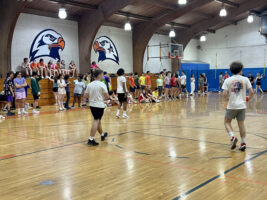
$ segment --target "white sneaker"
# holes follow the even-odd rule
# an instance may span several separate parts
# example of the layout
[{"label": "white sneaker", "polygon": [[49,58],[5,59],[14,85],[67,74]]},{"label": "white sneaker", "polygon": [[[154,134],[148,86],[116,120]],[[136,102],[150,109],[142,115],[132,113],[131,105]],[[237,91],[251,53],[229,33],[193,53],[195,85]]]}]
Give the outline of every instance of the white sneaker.
[{"label": "white sneaker", "polygon": [[40,112],[41,111],[33,110],[32,113],[35,114],[39,114]]},{"label": "white sneaker", "polygon": [[60,108],[59,111],[64,111],[64,109],[62,108]]},{"label": "white sneaker", "polygon": [[128,115],[123,115],[123,119],[128,119],[129,118]]},{"label": "white sneaker", "polygon": [[21,115],[22,114],[21,111],[18,111],[18,115]]},{"label": "white sneaker", "polygon": [[0,119],[5,119],[5,117],[1,115],[0,114]]},{"label": "white sneaker", "polygon": [[25,111],[22,111],[22,113],[26,115],[27,114],[29,113]]}]

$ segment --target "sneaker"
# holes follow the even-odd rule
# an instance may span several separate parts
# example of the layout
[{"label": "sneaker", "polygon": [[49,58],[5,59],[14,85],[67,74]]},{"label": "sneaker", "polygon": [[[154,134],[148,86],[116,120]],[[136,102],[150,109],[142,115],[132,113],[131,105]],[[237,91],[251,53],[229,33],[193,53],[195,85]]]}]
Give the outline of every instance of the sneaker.
[{"label": "sneaker", "polygon": [[0,119],[5,119],[5,117],[1,115],[0,114]]},{"label": "sneaker", "polygon": [[35,107],[38,109],[41,109],[41,107],[39,106]]},{"label": "sneaker", "polygon": [[116,118],[119,119],[120,117],[120,115],[116,115]]},{"label": "sneaker", "polygon": [[8,111],[7,116],[15,116],[15,113]]},{"label": "sneaker", "polygon": [[122,119],[123,118],[124,119],[128,119],[129,118],[128,115],[123,115]]},{"label": "sneaker", "polygon": [[231,140],[230,146],[232,150],[236,148],[236,144],[238,140],[237,138],[233,136]]},{"label": "sneaker", "polygon": [[18,111],[18,115],[21,115],[23,113],[20,111]]},{"label": "sneaker", "polygon": [[101,134],[101,141],[104,141],[107,136],[108,136],[108,133],[105,132],[103,137]]},{"label": "sneaker", "polygon": [[7,108],[4,108],[3,106],[2,111],[7,111]]},{"label": "sneaker", "polygon": [[25,111],[22,111],[22,114],[26,114],[25,115],[29,113]]},{"label": "sneaker", "polygon": [[60,108],[59,111],[64,111],[64,109],[62,108]]},{"label": "sneaker", "polygon": [[241,151],[245,151],[246,149],[246,143],[242,143],[239,149]]},{"label": "sneaker", "polygon": [[92,140],[88,139],[88,145],[91,146],[96,146],[100,144],[98,143],[93,139],[94,140]]},{"label": "sneaker", "polygon": [[32,113],[35,114],[39,114],[40,112],[41,111],[33,110]]}]

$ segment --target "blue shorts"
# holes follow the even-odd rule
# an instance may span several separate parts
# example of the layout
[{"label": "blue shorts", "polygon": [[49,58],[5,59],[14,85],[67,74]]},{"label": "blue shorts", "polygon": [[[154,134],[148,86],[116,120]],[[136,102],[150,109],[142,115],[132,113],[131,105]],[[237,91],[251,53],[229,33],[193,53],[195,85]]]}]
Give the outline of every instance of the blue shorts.
[{"label": "blue shorts", "polygon": [[169,89],[170,87],[171,86],[166,84],[165,87],[165,88]]},{"label": "blue shorts", "polygon": [[135,88],[134,87],[130,87],[130,92],[135,92]]}]

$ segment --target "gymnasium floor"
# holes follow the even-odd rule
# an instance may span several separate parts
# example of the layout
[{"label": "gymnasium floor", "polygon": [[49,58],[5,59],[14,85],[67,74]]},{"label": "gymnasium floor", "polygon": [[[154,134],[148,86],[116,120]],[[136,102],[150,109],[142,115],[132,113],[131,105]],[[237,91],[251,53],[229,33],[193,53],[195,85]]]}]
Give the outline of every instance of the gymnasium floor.
[{"label": "gymnasium floor", "polygon": [[[164,199],[217,200],[221,199],[266,200],[267,194],[267,122],[267,96],[255,98],[253,102],[249,103],[246,124],[248,133],[247,138],[248,148],[246,152],[230,151],[228,146],[229,140],[223,125],[224,112],[222,96],[211,93],[208,97],[190,98],[178,101],[153,104],[131,105],[129,109],[130,119],[126,120],[122,119],[118,120],[114,118],[116,107],[108,108],[103,119],[103,125],[110,135],[107,140],[98,147],[87,147],[86,142],[90,131],[91,116],[88,109],[77,109],[66,112],[57,112],[54,107],[43,107],[40,115],[10,118],[0,122],[0,200],[7,200],[92,200],[141,200],[148,199],[155,200]],[[235,122],[234,124],[234,130],[238,130]]]}]

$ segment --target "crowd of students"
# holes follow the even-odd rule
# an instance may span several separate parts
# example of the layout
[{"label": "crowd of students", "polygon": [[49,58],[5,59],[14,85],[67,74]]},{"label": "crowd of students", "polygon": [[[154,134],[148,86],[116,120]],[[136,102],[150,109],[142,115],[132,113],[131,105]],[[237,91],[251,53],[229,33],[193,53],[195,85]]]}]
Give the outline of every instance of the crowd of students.
[{"label": "crowd of students", "polygon": [[58,76],[59,74],[66,75],[70,75],[73,77],[77,77],[78,75],[78,69],[73,60],[69,63],[69,67],[66,66],[65,61],[66,60],[57,61],[54,65],[53,60],[51,60],[46,64],[42,58],[41,58],[38,63],[37,60],[34,60],[30,63],[28,58],[24,58],[23,61],[23,62],[20,67],[20,71],[28,76],[32,76],[33,74],[33,72],[35,72],[43,78],[48,78],[52,76]]}]

